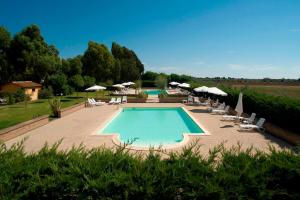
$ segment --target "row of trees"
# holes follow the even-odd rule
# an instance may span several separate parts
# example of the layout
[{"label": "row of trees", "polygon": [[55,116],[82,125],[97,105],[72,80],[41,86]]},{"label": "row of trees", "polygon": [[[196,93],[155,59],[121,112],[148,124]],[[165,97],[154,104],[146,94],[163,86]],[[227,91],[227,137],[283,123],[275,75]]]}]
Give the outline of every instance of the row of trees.
[{"label": "row of trees", "polygon": [[15,80],[30,80],[41,83],[47,87],[51,87],[55,93],[62,93],[67,94],[74,90],[81,90],[82,88],[90,86],[96,83],[110,83],[126,81],[134,81],[140,79],[144,71],[144,67],[135,52],[127,48],[116,43],[112,44],[111,52],[104,44],[90,41],[87,49],[83,54],[72,58],[64,59],[59,56],[59,52],[54,45],[47,44],[41,34],[39,27],[34,24],[25,28],[20,32],[13,36],[4,27],[0,27],[0,85]]}]

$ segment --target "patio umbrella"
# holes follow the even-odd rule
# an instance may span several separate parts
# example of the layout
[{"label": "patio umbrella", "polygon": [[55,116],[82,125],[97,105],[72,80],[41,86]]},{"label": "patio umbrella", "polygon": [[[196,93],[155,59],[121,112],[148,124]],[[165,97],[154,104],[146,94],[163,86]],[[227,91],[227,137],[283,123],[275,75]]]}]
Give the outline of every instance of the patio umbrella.
[{"label": "patio umbrella", "polygon": [[170,82],[169,84],[173,86],[176,86],[181,84],[177,82],[176,82]]},{"label": "patio umbrella", "polygon": [[84,90],[89,91],[95,91],[104,90],[107,88],[102,86],[96,85],[93,86],[86,89]]},{"label": "patio umbrella", "polygon": [[243,112],[243,100],[242,102],[243,94],[241,93],[240,92],[237,104],[235,110],[237,113],[239,117],[240,117]]},{"label": "patio umbrella", "polygon": [[128,85],[135,85],[135,83],[133,82],[127,82]]},{"label": "patio umbrella", "polygon": [[114,85],[113,86],[113,87],[120,88],[124,88],[125,86],[121,84],[116,84]]},{"label": "patio umbrella", "polygon": [[226,95],[228,94],[216,87],[212,87],[208,88],[207,92],[213,94],[223,96],[228,96]]},{"label": "patio umbrella", "polygon": [[183,83],[178,85],[180,87],[186,88],[190,88],[190,84],[186,83]]},{"label": "patio umbrella", "polygon": [[204,86],[202,86],[200,87],[194,88],[194,91],[197,92],[208,92],[208,87]]},{"label": "patio umbrella", "polygon": [[134,85],[136,83],[130,82],[125,82],[120,85],[127,86]]},{"label": "patio umbrella", "polygon": [[[87,91],[95,91],[104,90],[107,88],[102,86],[96,85],[93,86],[86,89],[84,90]],[[88,92],[87,95],[88,97]],[[96,96],[97,98],[97,93]]]}]

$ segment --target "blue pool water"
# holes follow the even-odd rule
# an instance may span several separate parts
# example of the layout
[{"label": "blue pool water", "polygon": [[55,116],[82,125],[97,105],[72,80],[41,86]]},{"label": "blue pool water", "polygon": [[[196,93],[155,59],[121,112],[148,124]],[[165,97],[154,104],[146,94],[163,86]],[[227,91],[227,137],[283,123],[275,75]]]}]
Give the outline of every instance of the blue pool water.
[{"label": "blue pool water", "polygon": [[161,90],[146,90],[143,92],[149,95],[158,95],[163,91]]},{"label": "blue pool water", "polygon": [[190,117],[183,109],[178,107],[179,108],[124,108],[104,129],[99,131],[100,133],[105,134],[118,133],[122,142],[127,142],[133,139],[137,139],[135,140],[134,145],[146,146],[151,145],[155,146],[158,145],[170,144],[174,143],[179,142],[183,139],[183,133],[197,133],[201,134],[203,131]]}]

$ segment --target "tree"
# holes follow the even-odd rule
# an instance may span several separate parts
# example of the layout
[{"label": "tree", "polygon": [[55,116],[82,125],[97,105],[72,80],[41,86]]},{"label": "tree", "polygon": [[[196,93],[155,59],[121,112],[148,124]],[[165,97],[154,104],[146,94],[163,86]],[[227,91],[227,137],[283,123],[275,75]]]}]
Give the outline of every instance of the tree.
[{"label": "tree", "polygon": [[70,93],[71,91],[68,85],[67,78],[65,74],[61,73],[57,74],[54,74],[50,76],[48,81],[48,85],[52,87],[54,94],[58,95],[62,93],[63,94],[65,95]]},{"label": "tree", "polygon": [[79,91],[84,85],[84,81],[83,77],[79,74],[77,74],[73,76],[69,79],[69,85],[75,89],[75,91]]},{"label": "tree", "polygon": [[156,79],[159,75],[158,73],[150,71],[145,72],[142,76],[142,80],[155,81]]},{"label": "tree", "polygon": [[85,76],[83,77],[84,81],[84,85],[87,89],[87,87],[91,87],[91,86],[95,85],[95,78],[90,76]]},{"label": "tree", "polygon": [[113,70],[113,74],[112,72],[113,76],[113,80],[116,84],[117,83],[121,81],[121,72],[122,68],[121,67],[121,63],[119,59],[115,59],[115,64]]},{"label": "tree", "polygon": [[104,82],[109,79],[112,79],[112,73],[114,65],[114,58],[105,45],[96,43],[97,42],[90,42],[89,41],[88,48],[85,52],[82,58],[83,67],[83,71],[85,75],[91,76],[95,78],[97,82]]},{"label": "tree", "polygon": [[10,46],[11,41],[11,37],[9,32],[3,27],[0,27],[0,84],[8,82],[10,80],[11,80],[12,69],[8,59],[8,50]]},{"label": "tree", "polygon": [[167,80],[166,76],[162,75],[160,75],[156,78],[155,82],[157,87],[162,90],[166,88],[167,84]]},{"label": "tree", "polygon": [[53,45],[49,45],[46,43],[41,35],[39,27],[35,25],[31,25],[22,30],[20,33],[16,34],[11,43],[8,54],[10,61],[14,67],[14,73],[17,75],[13,78],[21,80],[24,79],[28,79],[39,82],[47,78],[50,74],[54,73],[60,64],[60,60],[58,56],[58,51]]},{"label": "tree", "polygon": [[144,66],[139,59],[135,53],[131,50],[114,42],[113,41],[111,50],[113,55],[115,59],[120,61],[121,65],[120,80],[123,81],[134,81],[140,79],[142,74],[144,71]]}]

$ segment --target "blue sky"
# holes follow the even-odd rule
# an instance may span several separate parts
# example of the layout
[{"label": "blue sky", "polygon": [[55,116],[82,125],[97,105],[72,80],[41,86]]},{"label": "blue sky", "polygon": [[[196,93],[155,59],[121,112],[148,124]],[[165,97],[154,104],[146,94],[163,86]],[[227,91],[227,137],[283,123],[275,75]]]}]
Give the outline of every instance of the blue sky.
[{"label": "blue sky", "polygon": [[47,42],[56,46],[59,50],[62,57],[71,57],[84,53],[90,40],[105,44],[110,48],[112,40],[134,50],[145,65],[146,70],[152,70],[158,72],[188,74],[200,77],[207,77],[223,76],[228,77],[261,78],[267,77],[276,78],[300,78],[300,0],[201,0],[189,1],[169,0],[159,1],[141,0],[123,1],[119,0],[109,1],[91,0],[87,1],[79,0],[68,0],[64,1],[52,0],[30,0],[26,1],[20,0],[0,0],[0,24],[6,27],[10,32],[15,33],[30,24],[36,24],[40,26],[43,35]]}]

